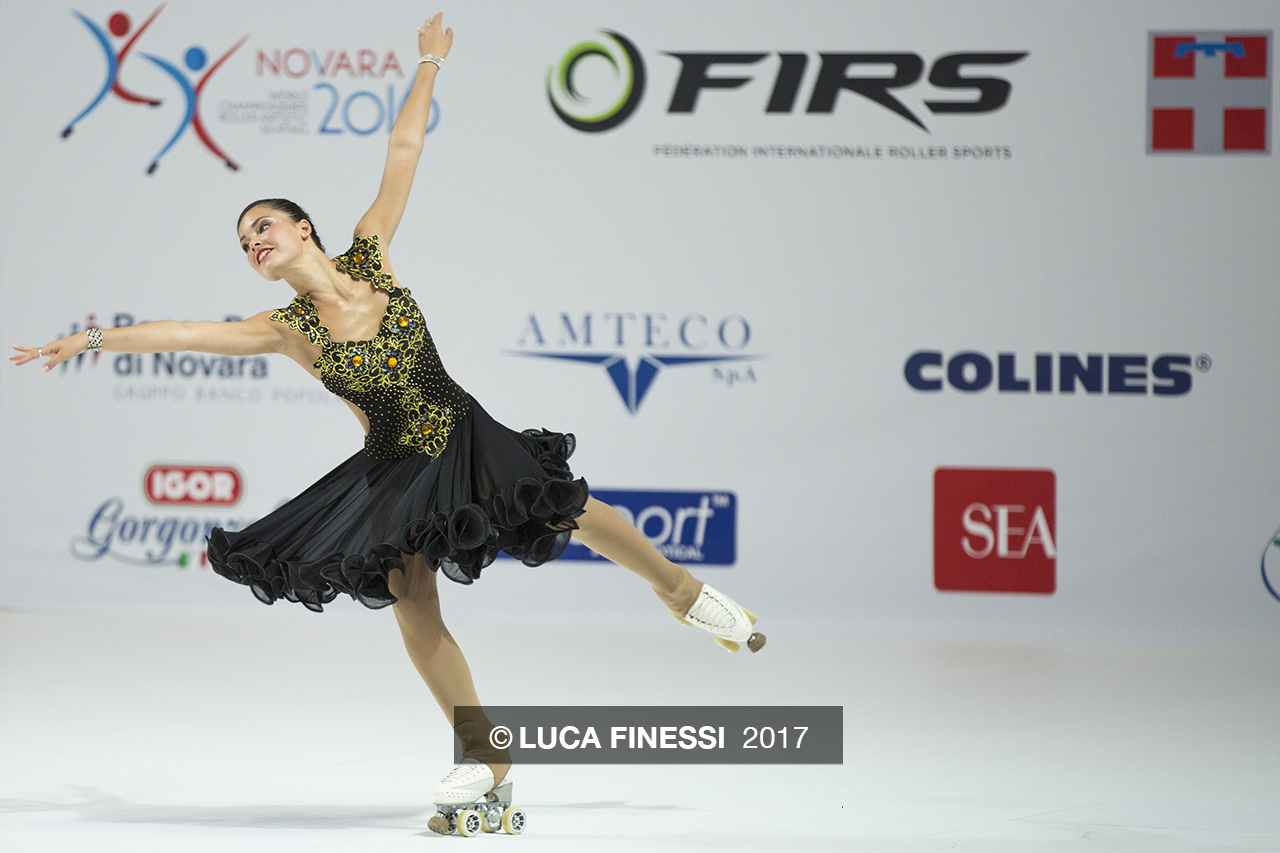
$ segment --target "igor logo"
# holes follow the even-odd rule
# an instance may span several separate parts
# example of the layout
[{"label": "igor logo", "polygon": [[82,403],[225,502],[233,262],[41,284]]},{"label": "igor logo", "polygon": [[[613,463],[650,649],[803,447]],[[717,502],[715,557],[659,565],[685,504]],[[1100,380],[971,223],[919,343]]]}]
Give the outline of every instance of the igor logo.
[{"label": "igor logo", "polygon": [[239,501],[242,493],[242,480],[239,472],[233,467],[225,466],[156,465],[149,468],[144,477],[144,486],[147,499],[154,504],[233,505]]},{"label": "igor logo", "polygon": [[937,590],[1050,593],[1056,589],[1056,482],[1053,470],[939,468],[935,471],[934,570]]},{"label": "igor logo", "polygon": [[[668,114],[693,113],[704,89],[738,89],[756,78],[745,70],[773,56],[778,60],[768,101],[762,105],[766,113],[794,113],[801,105],[808,114],[832,114],[841,92],[851,92],[871,101],[927,132],[927,125],[893,92],[913,87],[924,78],[936,91],[964,93],[956,97],[936,97],[923,101],[923,107],[933,114],[963,113],[974,114],[993,112],[1006,105],[1013,86],[1004,78],[976,73],[972,69],[1013,64],[1028,56],[1026,51],[949,53],[929,63],[915,52],[818,52],[818,68],[806,101],[800,95],[811,57],[805,52],[681,52],[664,52],[681,63],[667,109]],[[570,49],[548,72],[547,91],[554,112],[569,126],[588,133],[617,127],[633,113],[644,91],[645,67],[636,46],[617,32],[601,31],[608,39],[584,42]],[[612,68],[612,83],[598,85],[600,94],[588,96],[580,80],[591,65],[602,72],[605,63]]]}]

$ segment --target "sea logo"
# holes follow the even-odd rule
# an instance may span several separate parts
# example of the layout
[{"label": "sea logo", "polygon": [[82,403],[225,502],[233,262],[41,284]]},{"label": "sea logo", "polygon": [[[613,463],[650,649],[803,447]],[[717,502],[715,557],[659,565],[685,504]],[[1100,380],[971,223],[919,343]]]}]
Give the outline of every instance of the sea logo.
[{"label": "sea logo", "polygon": [[[200,113],[200,98],[211,77],[248,39],[247,34],[210,64],[206,51],[198,45],[189,46],[182,54],[182,68],[169,59],[149,53],[141,53],[143,57],[158,67],[174,80],[182,94],[182,115],[173,133],[154,156],[146,170],[147,175],[154,174],[161,161],[190,127],[209,151],[233,171],[241,168],[210,136]],[[123,64],[138,40],[165,7],[162,2],[117,51],[108,35],[123,38],[131,32],[131,20],[126,13],[117,11],[108,18],[106,32],[90,18],[78,11],[72,12],[87,27],[103,51],[107,65],[105,77],[99,90],[86,107],[69,122],[60,134],[63,139],[69,138],[78,124],[98,107],[111,94],[129,103],[144,103],[154,108],[164,102],[156,98],[136,95],[124,88],[120,80]],[[194,79],[202,70],[204,75]]]},{"label": "sea logo", "polygon": [[1150,32],[1148,36],[1147,153],[1228,154],[1270,154],[1269,143],[1272,90],[1270,66],[1271,31]]},{"label": "sea logo", "polygon": [[1276,599],[1280,601],[1280,529],[1277,529],[1270,539],[1262,555],[1261,562],[1261,572],[1264,585],[1269,593]]},{"label": "sea logo", "polygon": [[937,468],[934,474],[934,585],[939,591],[971,591],[1049,594],[1056,590],[1056,479],[1053,470],[1006,469]]},{"label": "sea logo", "polygon": [[73,537],[69,543],[72,556],[90,563],[105,558],[135,566],[171,566],[182,568],[206,565],[205,540],[215,526],[231,531],[245,528],[254,520],[201,511],[203,507],[225,510],[239,501],[243,491],[243,479],[236,468],[226,465],[186,465],[150,465],[142,480],[143,492],[154,508],[137,511],[130,510],[124,498],[117,496],[107,497],[91,512],[84,535]]},{"label": "sea logo", "polygon": [[[558,64],[550,67],[547,74],[547,95],[552,109],[563,122],[576,130],[593,133],[606,131],[616,127],[631,116],[643,97],[646,80],[644,61],[634,44],[622,34],[607,30],[600,30],[605,38],[583,42],[571,48]],[[607,75],[589,74],[593,65],[600,71],[605,64],[612,69],[611,80]],[[584,84],[583,77],[588,77],[593,85]]]},{"label": "sea logo", "polygon": [[[711,380],[729,387],[757,382],[754,368],[744,363],[766,357],[745,352],[753,335],[749,322],[741,315],[729,314],[717,319],[700,314],[687,314],[672,322],[665,313],[607,312],[581,314],[580,322],[566,311],[553,320],[530,313],[517,341],[521,349],[507,352],[511,355],[569,362],[602,367],[629,413],[635,416],[659,374],[665,367],[712,366]],[[598,331],[606,336],[600,345],[596,343]]]},{"label": "sea logo", "polygon": [[[592,488],[592,496],[616,509],[634,526],[668,559],[684,564],[730,566],[736,562],[737,499],[735,493],[724,491],[681,491],[605,490]],[[605,559],[577,542],[572,542],[560,559],[577,560],[600,560]]]}]

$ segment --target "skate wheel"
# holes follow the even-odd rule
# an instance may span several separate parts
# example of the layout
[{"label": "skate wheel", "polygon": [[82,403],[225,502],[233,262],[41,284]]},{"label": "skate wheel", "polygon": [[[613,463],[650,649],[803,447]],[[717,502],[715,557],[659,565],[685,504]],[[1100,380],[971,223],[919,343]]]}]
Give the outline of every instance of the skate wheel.
[{"label": "skate wheel", "polygon": [[747,609],[743,608],[744,613],[746,614],[751,624],[754,625],[758,621],[758,617],[754,613]]},{"label": "skate wheel", "polygon": [[675,619],[681,623],[686,626],[692,626],[692,623],[687,620],[683,617],[674,611],[669,611],[670,615]]},{"label": "skate wheel", "polygon": [[758,652],[766,644],[766,635],[759,633],[754,633],[747,639],[747,646],[752,653]]},{"label": "skate wheel", "polygon": [[491,824],[487,814],[482,816],[481,824],[481,828],[484,833],[492,833],[497,831],[498,827]]},{"label": "skate wheel", "polygon": [[480,834],[483,820],[479,813],[473,810],[467,809],[458,812],[456,816],[456,827],[459,834],[466,837],[470,837]]},{"label": "skate wheel", "polygon": [[453,831],[448,819],[444,814],[437,812],[428,820],[428,828],[432,831],[442,835],[450,835]]},{"label": "skate wheel", "polygon": [[514,835],[521,834],[524,830],[526,823],[526,816],[522,809],[512,807],[508,807],[503,813],[501,822],[502,830],[508,834]]},{"label": "skate wheel", "polygon": [[724,638],[716,637],[715,642],[719,644],[731,653],[737,653],[740,647],[738,643]]}]

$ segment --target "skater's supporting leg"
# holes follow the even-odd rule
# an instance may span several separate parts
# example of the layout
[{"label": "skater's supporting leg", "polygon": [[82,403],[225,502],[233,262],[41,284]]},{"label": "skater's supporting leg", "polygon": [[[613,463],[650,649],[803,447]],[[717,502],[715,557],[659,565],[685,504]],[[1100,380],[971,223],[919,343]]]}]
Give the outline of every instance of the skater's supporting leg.
[{"label": "skater's supporting leg", "polygon": [[583,515],[576,520],[578,527],[572,536],[591,550],[639,575],[651,584],[655,592],[671,611],[681,614],[685,614],[697,599],[702,585],[684,567],[669,561],[630,523],[612,507],[593,498],[589,498]]},{"label": "skater's supporting leg", "polygon": [[419,555],[406,560],[406,573],[391,572],[388,579],[389,589],[398,599],[393,608],[410,658],[462,741],[467,755],[479,758],[493,770],[496,785],[502,781],[511,766],[493,755],[487,741],[487,721],[462,719],[454,708],[481,706],[470,670],[461,650],[442,620],[435,574]]}]

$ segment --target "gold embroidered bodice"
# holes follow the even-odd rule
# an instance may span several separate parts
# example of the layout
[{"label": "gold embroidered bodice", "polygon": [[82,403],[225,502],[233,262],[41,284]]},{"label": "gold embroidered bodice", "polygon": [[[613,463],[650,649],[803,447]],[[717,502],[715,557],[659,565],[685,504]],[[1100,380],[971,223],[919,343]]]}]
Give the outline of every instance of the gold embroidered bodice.
[{"label": "gold embroidered bodice", "polygon": [[299,295],[286,307],[273,312],[270,319],[284,323],[305,335],[322,352],[314,365],[320,372],[321,380],[328,390],[356,404],[365,414],[371,426],[365,442],[366,455],[379,458],[404,458],[420,452],[436,458],[445,448],[454,423],[469,410],[469,397],[445,370],[417,304],[407,290],[396,286],[383,268],[383,260],[376,236],[358,237],[348,251],[334,259],[337,269],[387,292],[390,298],[377,335],[370,340],[334,342],[327,327],[323,325],[309,295]]}]

